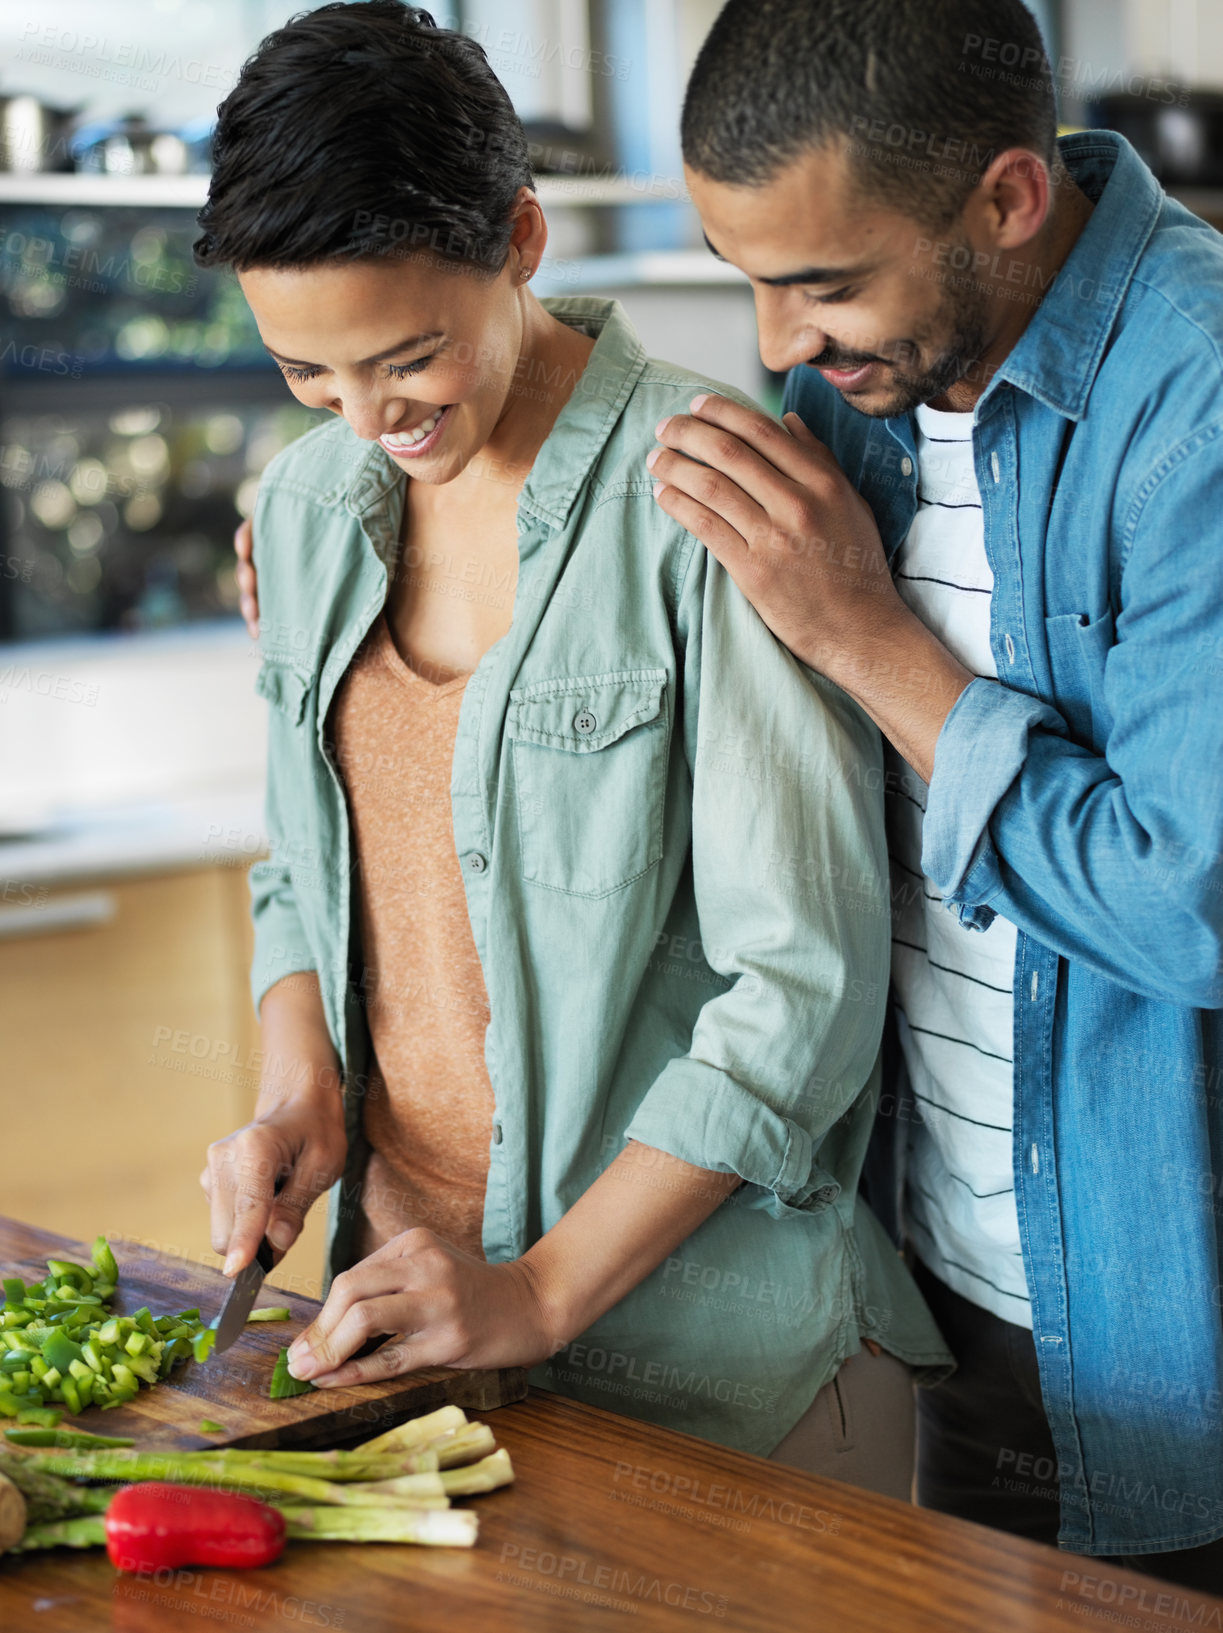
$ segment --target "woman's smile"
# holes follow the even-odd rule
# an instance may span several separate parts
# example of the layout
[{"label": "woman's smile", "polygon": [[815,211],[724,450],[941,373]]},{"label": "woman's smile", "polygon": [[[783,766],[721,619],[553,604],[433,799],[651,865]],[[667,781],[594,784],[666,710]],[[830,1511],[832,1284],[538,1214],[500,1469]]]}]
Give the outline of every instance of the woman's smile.
[{"label": "woman's smile", "polygon": [[429,452],[436,446],[448,423],[454,404],[433,409],[427,417],[403,431],[392,433],[383,433],[378,440],[385,450],[394,457],[414,458]]}]

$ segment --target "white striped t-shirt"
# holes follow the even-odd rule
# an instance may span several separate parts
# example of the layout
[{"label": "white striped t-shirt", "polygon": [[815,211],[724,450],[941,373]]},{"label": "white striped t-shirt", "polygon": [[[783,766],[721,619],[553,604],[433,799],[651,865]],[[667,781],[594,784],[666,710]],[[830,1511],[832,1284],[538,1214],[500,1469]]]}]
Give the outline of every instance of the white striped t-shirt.
[{"label": "white striped t-shirt", "polygon": [[[893,897],[893,976],[900,1040],[917,1106],[909,1146],[906,1215],[912,1243],[930,1269],[962,1296],[1015,1324],[1031,1327],[1031,1313],[1019,1241],[1012,1163],[1012,1045],[1015,927],[998,916],[985,932],[963,928],[921,871],[922,823],[928,785],[890,748],[889,831]],[[985,551],[983,517],[973,462],[971,413],[942,413],[922,405],[916,409],[919,510],[894,564],[897,591],[928,628],[977,676],[997,677],[989,641],[993,577]]]}]

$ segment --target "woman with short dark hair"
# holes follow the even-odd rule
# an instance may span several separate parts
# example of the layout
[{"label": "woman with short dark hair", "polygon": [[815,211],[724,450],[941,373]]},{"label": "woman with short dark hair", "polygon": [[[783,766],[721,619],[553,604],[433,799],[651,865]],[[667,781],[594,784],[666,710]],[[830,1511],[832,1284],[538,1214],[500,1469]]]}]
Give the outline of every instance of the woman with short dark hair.
[{"label": "woman with short dark hair", "polygon": [[[889,950],[877,735],[852,703],[793,662],[703,549],[654,504],[647,461],[656,425],[711,383],[646,357],[616,302],[536,299],[528,286],[548,241],[517,117],[477,45],[394,0],[322,7],[267,38],[222,106],[199,260],[234,266],[265,341],[299,400],[337,416],[278,455],[263,476],[254,527],[263,602],[261,692],[269,701],[268,859],[252,871],[265,1071],[254,1121],[208,1151],[214,1244],[234,1274],[264,1235],[287,1248],[313,1198],[333,1185],[327,1305],[290,1351],[295,1372],[325,1387],[432,1366],[539,1365],[538,1382],[607,1407],[907,1495],[913,1421],[907,1364],[941,1369],[948,1355],[913,1286],[855,1191],[870,1120]],[[854,1434],[819,1392],[869,1390]]]}]

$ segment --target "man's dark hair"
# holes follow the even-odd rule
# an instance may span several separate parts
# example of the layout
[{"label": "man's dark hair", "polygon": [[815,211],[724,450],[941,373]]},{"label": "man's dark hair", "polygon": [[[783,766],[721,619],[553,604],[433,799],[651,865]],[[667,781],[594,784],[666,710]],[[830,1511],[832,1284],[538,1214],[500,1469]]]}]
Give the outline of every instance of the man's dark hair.
[{"label": "man's dark hair", "polygon": [[495,273],[505,262],[512,225],[510,210],[520,187],[533,185],[525,134],[509,98],[474,39],[436,26],[429,12],[391,0],[365,0],[301,13],[266,38],[244,65],[235,88],[220,105],[213,143],[213,173],[194,251],[198,265],[297,269],[328,261],[430,251]]},{"label": "man's dark hair", "polygon": [[717,183],[759,186],[809,149],[845,145],[859,194],[941,230],[954,221],[995,155],[1011,147],[1029,148],[1053,168],[1056,162],[1056,107],[1051,73],[1035,18],[1021,0],[728,0],[701,49],[688,84],[682,116],[683,155],[688,166]]}]

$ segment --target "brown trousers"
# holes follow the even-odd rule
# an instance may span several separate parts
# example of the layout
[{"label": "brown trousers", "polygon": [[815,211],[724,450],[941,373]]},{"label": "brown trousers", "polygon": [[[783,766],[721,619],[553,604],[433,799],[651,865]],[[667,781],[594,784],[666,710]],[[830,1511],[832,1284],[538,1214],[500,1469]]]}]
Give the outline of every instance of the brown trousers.
[{"label": "brown trousers", "polygon": [[820,1390],[811,1406],[769,1456],[773,1460],[907,1502],[911,1500],[915,1451],[915,1412],[914,1389],[909,1367],[884,1350],[875,1356],[864,1348],[844,1362],[833,1379]]}]

